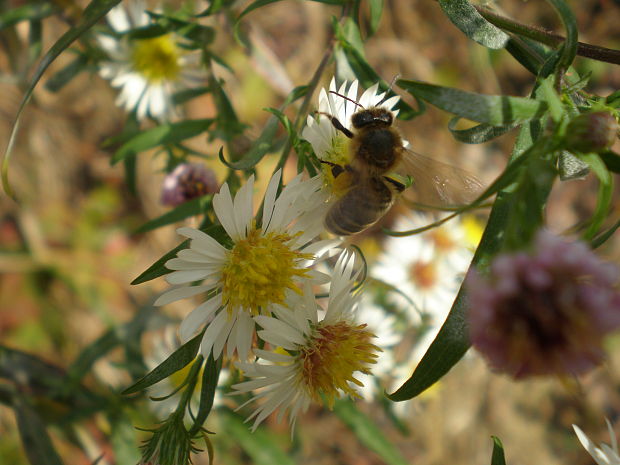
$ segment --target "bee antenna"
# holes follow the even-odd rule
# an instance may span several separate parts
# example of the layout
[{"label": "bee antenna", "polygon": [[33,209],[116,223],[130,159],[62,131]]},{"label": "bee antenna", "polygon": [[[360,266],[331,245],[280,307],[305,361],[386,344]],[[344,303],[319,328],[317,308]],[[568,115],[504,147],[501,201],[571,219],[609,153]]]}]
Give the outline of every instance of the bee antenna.
[{"label": "bee antenna", "polygon": [[389,86],[388,90],[391,91],[393,91],[393,88],[395,84],[396,80],[397,80],[400,78],[400,74],[396,74],[392,79]]},{"label": "bee antenna", "polygon": [[350,98],[335,91],[331,90],[330,89],[329,93],[333,94],[342,98],[353,103],[357,106],[362,107],[360,108],[365,109],[361,104],[354,100]]}]

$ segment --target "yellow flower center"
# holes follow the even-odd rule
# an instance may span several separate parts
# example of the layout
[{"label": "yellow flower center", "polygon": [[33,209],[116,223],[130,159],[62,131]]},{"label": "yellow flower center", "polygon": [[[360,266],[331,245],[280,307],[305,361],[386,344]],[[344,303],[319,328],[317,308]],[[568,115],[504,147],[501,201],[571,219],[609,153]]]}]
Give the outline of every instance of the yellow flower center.
[{"label": "yellow flower center", "polygon": [[152,83],[158,83],[164,80],[176,80],[180,72],[179,57],[180,59],[180,51],[170,34],[148,39],[135,40],[132,56],[133,68]]},{"label": "yellow flower center", "polygon": [[288,243],[294,238],[286,233],[279,233],[271,232],[263,235],[260,229],[251,229],[245,239],[239,240],[228,253],[228,259],[222,270],[223,296],[223,302],[231,316],[234,308],[240,308],[254,315],[259,315],[261,308],[264,312],[269,304],[284,304],[286,290],[290,289],[301,294],[300,290],[295,284],[294,279],[307,276],[309,268],[298,268],[298,261],[312,259],[314,255],[290,249]]},{"label": "yellow flower center", "polygon": [[409,272],[410,278],[415,285],[422,289],[427,290],[432,288],[437,283],[437,270],[435,265],[432,261],[426,262],[418,261],[411,265]]},{"label": "yellow flower center", "polygon": [[323,395],[329,408],[333,407],[335,399],[341,396],[339,390],[353,397],[359,397],[358,393],[349,384],[364,385],[352,375],[357,371],[367,374],[371,373],[368,365],[375,363],[381,349],[370,342],[374,335],[367,329],[365,324],[353,326],[344,321],[331,325],[319,326],[306,345],[299,353],[300,361],[300,383],[315,402],[320,402]]}]

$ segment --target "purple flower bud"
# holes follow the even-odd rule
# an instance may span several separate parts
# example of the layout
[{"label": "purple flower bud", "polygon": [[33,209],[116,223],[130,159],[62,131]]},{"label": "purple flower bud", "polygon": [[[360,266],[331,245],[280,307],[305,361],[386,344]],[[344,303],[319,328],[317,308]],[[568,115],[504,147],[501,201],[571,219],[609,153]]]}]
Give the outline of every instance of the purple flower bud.
[{"label": "purple flower bud", "polygon": [[468,316],[471,342],[496,371],[507,373],[517,379],[538,375],[575,375],[586,372],[601,362],[604,357],[602,341],[606,334],[620,326],[620,293],[617,288],[619,269],[613,264],[602,262],[583,242],[567,242],[546,231],[540,231],[536,236],[533,253],[529,254],[522,252],[498,256],[491,265],[488,277],[484,277],[474,270],[467,277],[466,284],[469,297]]},{"label": "purple flower bud", "polygon": [[613,115],[606,111],[595,111],[597,112],[583,113],[576,117],[568,124],[566,136],[566,147],[570,150],[581,152],[599,152],[608,148],[613,144],[618,134],[619,125]]},{"label": "purple flower bud", "polygon": [[219,187],[214,172],[201,164],[193,163],[184,163],[179,165],[170,173],[164,178],[161,199],[162,204],[170,206],[176,206],[194,198],[202,196],[206,194],[217,192]]}]

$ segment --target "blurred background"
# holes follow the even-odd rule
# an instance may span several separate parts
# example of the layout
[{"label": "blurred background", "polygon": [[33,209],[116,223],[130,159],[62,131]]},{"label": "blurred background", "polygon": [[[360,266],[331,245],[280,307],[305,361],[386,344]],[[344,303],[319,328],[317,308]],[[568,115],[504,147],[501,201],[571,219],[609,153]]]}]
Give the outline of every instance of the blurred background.
[{"label": "blurred background", "polygon": [[[158,313],[151,331],[146,331],[138,342],[145,354],[154,354],[153,339],[161,335],[164,324],[184,316],[194,306],[188,301],[158,309],[150,306],[156,294],[168,287],[162,278],[134,287],[129,283],[179,242],[172,225],[142,234],[133,233],[144,223],[168,211],[160,202],[165,160],[155,151],[138,155],[136,193],[126,187],[122,165],[110,165],[111,150],[102,147],[104,140],[123,132],[124,111],[114,105],[116,91],[95,72],[85,72],[54,94],[39,84],[24,114],[9,173],[20,204],[0,195],[0,342],[65,369],[90,344],[107,331],[131,320],[141,311]],[[471,352],[434,389],[398,407],[398,422],[380,400],[357,404],[393,442],[409,464],[490,464],[491,434],[502,438],[508,464],[592,464],[573,433],[571,423],[577,423],[595,442],[609,442],[603,418],[608,417],[615,425],[620,411],[620,338],[608,340],[609,358],[605,365],[578,380],[542,379],[516,382],[489,372],[483,361]],[[233,69],[215,69],[241,120],[251,125],[248,136],[259,135],[270,114],[261,109],[279,106],[293,87],[308,83],[331,39],[330,17],[339,15],[339,8],[315,2],[285,1],[262,7],[247,16],[242,26],[254,45],[250,52],[232,40],[231,23],[223,14],[205,21],[220,31],[212,47]],[[471,42],[450,24],[434,1],[386,0],[379,30],[366,42],[366,57],[375,70],[389,83],[396,76],[490,94],[528,95],[534,80],[506,51],[491,52]],[[382,464],[384,459],[359,443],[359,438],[339,417],[319,408],[313,408],[297,422],[295,439],[291,444],[288,426],[269,419],[261,430],[298,464]],[[446,127],[451,116],[429,106],[426,114],[398,125],[416,151],[461,166],[488,183],[505,167],[516,133],[512,132],[490,143],[470,146],[455,142]],[[24,22],[13,30],[0,29],[0,139],[3,151],[32,68],[29,63],[28,26]],[[100,412],[77,423],[71,436],[50,427],[53,442],[66,464],[87,464],[110,447],[105,416]],[[581,41],[613,48],[620,48],[620,3],[613,0],[582,0],[569,2],[577,17]],[[555,188],[548,207],[548,225],[559,234],[588,216],[596,203],[597,184],[592,175],[584,180],[563,183]],[[225,405],[235,405],[225,396],[208,422],[218,464],[258,463],[245,442],[236,440]],[[127,370],[118,368],[124,354],[116,349],[95,364],[84,385],[109,398],[133,382]],[[505,0],[495,6],[511,18],[562,33],[557,16],[545,2]],[[0,404],[0,464],[26,465],[12,410]],[[604,97],[620,86],[620,67],[578,58],[576,64],[581,75],[592,73],[588,90]],[[186,118],[209,118],[217,111],[210,95],[194,99],[186,106]],[[199,149],[214,156],[208,163],[222,183],[226,173],[217,157],[218,141],[208,142],[204,136],[191,141]],[[43,50],[47,50],[68,27],[58,17],[51,17],[43,30]],[[156,421],[141,397],[130,414],[133,425],[149,428]],[[384,237],[376,229],[357,241],[370,258],[378,254]],[[620,241],[617,234],[600,249],[600,254],[611,261],[620,262]],[[69,62],[72,53],[64,52],[45,75],[51,75]],[[267,155],[259,167],[269,173],[279,155]],[[141,439],[147,434],[130,430],[129,447]],[[4,2],[1,11],[23,6],[25,2]],[[328,66],[321,82],[327,86],[334,69]],[[194,457],[196,465],[209,463],[206,453]],[[392,221],[399,213],[398,207],[387,221]]]}]

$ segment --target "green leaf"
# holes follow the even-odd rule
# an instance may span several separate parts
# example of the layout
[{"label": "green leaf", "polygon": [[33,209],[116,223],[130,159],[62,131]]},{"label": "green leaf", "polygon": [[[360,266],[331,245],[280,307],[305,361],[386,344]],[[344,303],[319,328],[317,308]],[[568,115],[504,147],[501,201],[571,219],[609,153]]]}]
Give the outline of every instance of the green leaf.
[{"label": "green leaf", "polygon": [[213,122],[213,119],[198,119],[194,120],[189,120],[173,123],[165,123],[158,126],[139,133],[130,139],[119,148],[113,156],[111,162],[114,164],[130,156],[136,155],[140,152],[165,144],[177,143],[198,135],[206,131]]},{"label": "green leaf", "polygon": [[522,65],[536,77],[539,73],[542,66],[552,52],[536,42],[523,37],[519,37],[515,36],[510,38],[505,47],[508,52]]},{"label": "green leaf", "polygon": [[52,3],[44,2],[39,3],[33,3],[14,8],[7,8],[0,16],[0,31],[12,26],[22,21],[40,20],[46,18],[54,13],[54,7]]},{"label": "green leaf", "polygon": [[157,218],[146,222],[133,233],[138,234],[150,231],[154,229],[180,221],[188,217],[200,214],[204,212],[209,208],[212,199],[212,195],[208,194],[185,202]]},{"label": "green leaf", "polygon": [[81,18],[54,44],[41,60],[35,70],[34,74],[17,111],[5,153],[1,170],[2,182],[5,191],[9,196],[14,197],[8,178],[8,171],[10,158],[16,135],[19,128],[19,122],[24,108],[29,101],[33,91],[43,74],[52,62],[68,47],[78,38],[104,16],[112,8],[120,2],[120,0],[93,0],[86,8]]},{"label": "green leaf", "polygon": [[539,82],[539,87],[542,98],[547,104],[549,109],[549,114],[555,123],[559,123],[565,114],[565,110],[560,99],[553,86],[555,78],[555,75],[551,75]]},{"label": "green leaf", "polygon": [[583,235],[583,239],[589,241],[597,234],[606,218],[612,203],[613,193],[613,178],[603,162],[597,154],[582,154],[581,159],[588,164],[599,180],[599,189],[597,199],[597,203],[595,211],[592,217],[589,221],[589,226]]},{"label": "green leaf", "polygon": [[131,282],[132,285],[136,285],[144,283],[161,276],[169,273],[173,270],[170,270],[165,267],[165,263],[169,260],[176,257],[179,251],[189,247],[190,239],[183,241],[183,242],[165,254],[146,270]]},{"label": "green leaf", "polygon": [[547,108],[546,103],[534,99],[499,95],[485,95],[468,92],[458,89],[434,85],[418,81],[406,80],[398,80],[397,85],[407,91],[412,95],[425,100],[439,108],[470,120],[495,126],[502,126],[521,123],[542,117]]},{"label": "green leaf", "polygon": [[[526,178],[529,158],[535,146],[534,142],[540,135],[539,121],[532,121],[522,127],[516,142],[509,164],[504,172],[480,197],[484,197],[490,191],[500,188],[489,217],[488,223],[472,261],[472,266],[483,268],[487,266],[493,256],[505,247],[506,231],[510,223],[523,217],[515,216],[515,190],[519,187],[515,180]],[[422,393],[445,375],[462,357],[470,347],[466,319],[467,297],[462,286],[447,318],[433,342],[409,379],[395,392],[387,396],[394,401],[402,401],[410,399]]]},{"label": "green leaf", "polygon": [[26,400],[18,397],[14,401],[13,406],[16,418],[17,424],[24,450],[31,465],[62,465],[63,463],[60,457],[54,447],[43,422],[34,409],[28,404]]},{"label": "green leaf", "polygon": [[478,144],[487,142],[504,134],[515,128],[518,124],[511,124],[503,126],[494,126],[487,124],[481,124],[465,129],[454,129],[461,118],[459,117],[453,117],[448,124],[448,128],[455,139],[461,142],[469,144]]},{"label": "green leaf", "polygon": [[573,62],[577,52],[578,42],[578,31],[575,17],[572,11],[564,0],[547,0],[555,8],[561,19],[566,30],[566,37],[561,47],[560,54],[556,69],[567,70]]},{"label": "green leaf", "polygon": [[190,437],[198,432],[207,419],[212,409],[220,372],[222,359],[214,360],[212,353],[210,353],[202,373],[202,378],[200,400],[198,413],[196,415],[194,423],[189,433]]},{"label": "green leaf", "polygon": [[237,170],[247,170],[251,169],[268,153],[273,150],[276,140],[276,136],[278,128],[278,119],[275,117],[271,117],[267,123],[263,131],[257,140],[253,143],[251,147],[240,160],[234,162],[225,160],[222,151],[220,151],[220,159],[227,167]]},{"label": "green leaf", "polygon": [[210,86],[200,86],[200,87],[185,89],[177,92],[173,95],[172,100],[175,105],[180,105],[206,93],[210,92]]},{"label": "green leaf", "polygon": [[294,465],[295,462],[288,453],[285,453],[274,440],[273,434],[265,432],[260,428],[253,432],[251,431],[238,414],[223,409],[218,412],[218,419],[220,420],[221,434],[235,439],[235,441],[251,459],[251,463],[257,465]]},{"label": "green leaf", "polygon": [[66,66],[57,72],[49,79],[45,83],[45,88],[51,92],[57,92],[61,89],[78,74],[86,69],[89,63],[89,57],[83,54],[80,54]]},{"label": "green leaf", "polygon": [[382,13],[384,6],[384,0],[370,0],[369,3],[370,12],[370,16],[369,35],[374,35],[378,29],[381,19]]},{"label": "green leaf", "polygon": [[493,444],[493,449],[492,454],[491,465],[506,465],[504,454],[503,444],[499,438],[495,436],[492,436]]},{"label": "green leaf", "polygon": [[594,249],[599,247],[609,239],[620,227],[620,220],[619,220],[607,230],[599,235],[591,241],[591,247]]},{"label": "green leaf", "polygon": [[176,350],[163,362],[150,372],[129,387],[122,391],[122,395],[127,395],[141,391],[158,382],[166,378],[185,367],[194,360],[198,352],[204,331],[199,334],[184,344]]},{"label": "green leaf", "polygon": [[383,461],[388,465],[406,465],[409,463],[401,454],[394,444],[390,442],[373,420],[360,411],[352,401],[347,399],[338,399],[334,406],[334,413],[354,432],[361,443],[380,456]]},{"label": "green leaf", "polygon": [[482,17],[474,7],[466,0],[439,0],[439,4],[452,23],[456,26],[468,37],[481,45],[491,49],[499,49],[503,48],[509,39],[508,35]]}]

